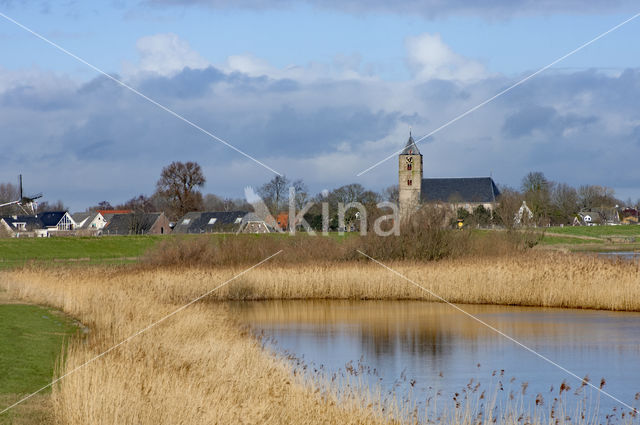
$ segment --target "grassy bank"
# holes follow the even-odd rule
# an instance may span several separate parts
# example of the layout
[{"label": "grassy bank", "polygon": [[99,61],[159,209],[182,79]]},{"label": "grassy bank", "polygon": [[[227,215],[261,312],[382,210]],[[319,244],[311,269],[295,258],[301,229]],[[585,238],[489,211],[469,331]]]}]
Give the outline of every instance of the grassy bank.
[{"label": "grassy bank", "polygon": [[[407,406],[383,407],[380,398],[351,386],[340,392],[334,385],[305,381],[293,374],[289,365],[266,352],[239,324],[224,300],[235,299],[312,298],[403,299],[430,299],[428,295],[371,262],[307,262],[267,264],[244,275],[210,296],[120,347],[57,384],[52,393],[53,414],[57,423],[72,424],[132,423],[143,424],[168,423],[390,423],[407,411]],[[98,267],[74,270],[37,268],[3,272],[0,281],[12,297],[59,308],[79,319],[93,330],[83,343],[73,344],[62,372],[70,370],[243,270],[243,265],[209,267],[148,266],[112,268]],[[518,255],[453,259],[424,263],[406,261],[389,264],[400,272],[453,302],[530,305],[628,310],[640,310],[638,291],[638,264],[627,262],[618,263],[593,257],[530,252]],[[498,413],[500,422],[518,423],[517,416],[529,414],[521,408]],[[551,419],[542,417],[532,423],[550,423]],[[468,423],[463,418],[446,423]]]},{"label": "grassy bank", "polygon": [[[9,304],[0,304],[0,409],[50,382],[53,378],[56,359],[65,351],[65,342],[73,335],[77,328],[70,319],[51,309],[31,305]],[[7,415],[7,423],[43,423],[48,419],[50,407],[47,396],[39,396]]]}]

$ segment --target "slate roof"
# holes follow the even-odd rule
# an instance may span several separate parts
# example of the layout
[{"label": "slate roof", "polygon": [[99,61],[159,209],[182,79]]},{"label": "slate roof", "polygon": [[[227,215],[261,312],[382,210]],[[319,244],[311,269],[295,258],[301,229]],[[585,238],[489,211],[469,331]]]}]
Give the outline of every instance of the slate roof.
[{"label": "slate roof", "polygon": [[103,233],[109,235],[145,234],[149,232],[154,224],[163,213],[150,213],[132,214],[114,214],[108,223],[103,229]]},{"label": "slate roof", "polygon": [[[243,218],[247,215],[247,211],[224,211],[222,212],[190,212],[178,220],[173,230],[173,233],[180,233],[184,234],[189,233],[206,233],[217,232],[234,231],[239,228]],[[213,225],[209,223],[215,218]],[[239,223],[235,222],[240,219]]]},{"label": "slate roof", "polygon": [[16,231],[18,230],[14,223],[25,223],[26,230],[30,231],[36,229],[42,228],[42,225],[38,217],[34,216],[16,216],[14,219],[14,216],[1,216],[0,219],[2,219],[8,224],[12,231]]},{"label": "slate roof", "polygon": [[67,212],[61,211],[57,211],[55,212],[46,212],[38,214],[38,218],[42,224],[42,227],[53,227],[57,226]]},{"label": "slate roof", "polygon": [[72,214],[72,217],[76,223],[82,222],[83,220],[87,218],[91,215],[93,215],[96,213],[88,212],[77,212]]},{"label": "slate roof", "polygon": [[91,224],[96,218],[100,213],[96,212],[82,212],[78,213],[73,213],[72,217],[76,224],[76,229],[89,229]]},{"label": "slate roof", "polygon": [[491,177],[478,177],[474,178],[427,178],[422,180],[421,191],[422,202],[432,202],[436,201],[445,202],[490,203],[495,202],[500,193],[495,183]]},{"label": "slate roof", "polygon": [[412,137],[411,132],[408,140],[404,148],[400,154],[401,155],[420,155],[420,152],[413,138]]}]

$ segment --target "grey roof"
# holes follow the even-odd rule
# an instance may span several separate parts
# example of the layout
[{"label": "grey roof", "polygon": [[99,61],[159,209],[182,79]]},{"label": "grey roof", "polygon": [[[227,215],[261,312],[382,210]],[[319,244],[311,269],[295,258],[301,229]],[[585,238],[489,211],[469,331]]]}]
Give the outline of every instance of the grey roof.
[{"label": "grey roof", "polygon": [[469,202],[488,203],[495,202],[500,193],[495,183],[491,177],[477,177],[475,178],[428,178],[422,180],[421,193],[423,202],[435,201],[446,202]]},{"label": "grey roof", "polygon": [[[217,212],[190,212],[178,220],[173,230],[173,233],[206,233],[217,232],[234,231],[239,228],[240,224],[235,222],[242,219],[247,215],[247,211],[219,211]],[[215,218],[213,225],[209,223]]]},{"label": "grey roof", "polygon": [[97,213],[83,212],[79,212],[72,214],[72,216],[73,219],[76,223],[77,224],[81,223],[82,221],[90,217],[90,215],[94,215]]},{"label": "grey roof", "polygon": [[154,224],[163,213],[142,213],[138,214],[132,213],[128,214],[114,214],[103,230],[103,234],[114,235],[145,234],[149,232]]},{"label": "grey roof", "polygon": [[75,213],[71,216],[76,223],[77,229],[88,229],[90,225],[100,213],[96,212],[83,212],[79,213]]},{"label": "grey roof", "polygon": [[400,154],[401,155],[420,155],[420,152],[413,138],[412,137],[411,132],[408,140],[404,148]]}]

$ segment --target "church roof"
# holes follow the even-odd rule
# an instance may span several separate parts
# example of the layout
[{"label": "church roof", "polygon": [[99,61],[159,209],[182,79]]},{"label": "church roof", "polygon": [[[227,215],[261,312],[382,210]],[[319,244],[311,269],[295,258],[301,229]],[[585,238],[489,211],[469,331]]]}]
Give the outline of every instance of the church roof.
[{"label": "church roof", "polygon": [[410,135],[404,149],[401,151],[400,155],[420,155],[420,152],[410,132]]},{"label": "church roof", "polygon": [[422,180],[421,191],[422,202],[432,202],[436,201],[445,202],[457,202],[490,203],[495,202],[500,193],[495,183],[491,177],[478,177],[474,178],[428,178]]}]

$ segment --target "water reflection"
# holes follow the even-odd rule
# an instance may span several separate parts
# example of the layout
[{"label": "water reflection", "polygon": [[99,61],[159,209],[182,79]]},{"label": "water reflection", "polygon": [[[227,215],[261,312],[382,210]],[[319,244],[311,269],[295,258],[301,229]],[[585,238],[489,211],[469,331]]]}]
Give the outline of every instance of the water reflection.
[{"label": "water reflection", "polygon": [[[231,304],[238,314],[256,332],[274,338],[276,350],[292,353],[330,372],[344,370],[346,364],[360,360],[376,373],[370,379],[381,384],[384,390],[411,391],[413,399],[419,403],[427,398],[431,390],[441,390],[445,396],[451,396],[467,385],[471,379],[486,386],[503,386],[505,394],[519,390],[525,381],[532,403],[538,393],[552,399],[565,378],[576,389],[580,384],[565,373],[489,329],[445,304],[414,301],[262,301]],[[593,382],[599,383],[602,376],[607,380],[606,390],[627,403],[634,405],[638,403],[634,398],[640,390],[640,314],[596,311],[493,306],[463,305],[465,310],[582,377],[589,376]],[[603,411],[617,406],[614,401],[603,397],[600,404]],[[506,370],[504,378],[492,372]]]}]

